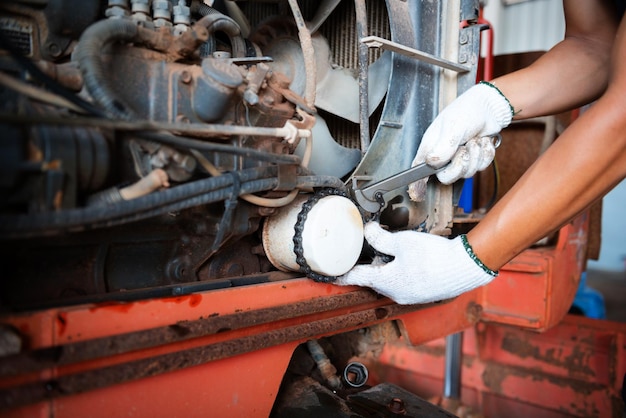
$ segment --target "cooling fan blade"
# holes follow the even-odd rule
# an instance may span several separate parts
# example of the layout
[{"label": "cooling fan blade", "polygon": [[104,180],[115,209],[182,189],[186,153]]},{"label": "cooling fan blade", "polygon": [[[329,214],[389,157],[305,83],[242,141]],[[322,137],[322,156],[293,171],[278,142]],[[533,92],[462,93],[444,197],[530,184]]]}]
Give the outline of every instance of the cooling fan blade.
[{"label": "cooling fan blade", "polygon": [[[338,144],[333,138],[324,119],[317,115],[315,124],[312,130],[312,148],[311,159],[307,167],[317,174],[322,175],[329,175],[341,178],[347,174],[355,168],[361,159],[361,150],[344,147]],[[301,142],[296,149],[295,154],[303,157],[305,150],[305,143]]]},{"label": "cooling fan blade", "polygon": [[[319,31],[311,36],[315,55],[316,69],[316,90],[315,107],[355,124],[359,124],[359,83],[352,71],[332,65],[329,44]],[[301,96],[305,90],[306,74],[303,54],[295,25],[292,21],[282,18],[275,18],[265,22],[252,34],[251,39],[262,51],[264,55],[272,57],[273,61],[269,64],[273,71],[281,72],[291,80],[290,89]],[[316,115],[317,121],[313,129],[313,148],[309,168],[317,174],[343,177],[355,168],[362,156],[360,150],[345,147],[337,143],[322,116]],[[370,115],[380,105],[386,94],[391,71],[391,54],[383,53],[380,58],[369,67],[368,76],[368,98]],[[305,147],[301,145],[296,149],[296,154],[302,155]]]},{"label": "cooling fan blade", "polygon": [[[354,123],[359,123],[359,83],[356,77],[349,70],[341,68],[332,68],[329,60],[317,59],[317,80],[315,106],[337,116],[341,117]],[[391,70],[391,56],[390,52],[384,52],[379,59],[368,67],[368,99],[370,116],[382,101],[386,94]],[[324,42],[315,42],[316,56],[320,50],[320,58],[324,52],[328,52],[328,43]]]}]

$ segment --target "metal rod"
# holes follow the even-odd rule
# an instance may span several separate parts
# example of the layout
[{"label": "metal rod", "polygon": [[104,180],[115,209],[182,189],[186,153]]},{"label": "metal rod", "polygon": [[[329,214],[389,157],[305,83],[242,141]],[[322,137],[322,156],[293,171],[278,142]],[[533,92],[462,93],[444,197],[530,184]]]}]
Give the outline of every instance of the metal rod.
[{"label": "metal rod", "polygon": [[298,4],[297,0],[288,0],[288,2],[298,29],[298,34],[301,45],[305,67],[305,76],[306,82],[304,96],[306,104],[309,108],[313,108],[315,104],[316,88],[316,72],[317,68],[315,60],[315,54],[309,29],[307,27]]},{"label": "metal rod", "polygon": [[460,399],[461,389],[462,348],[463,334],[464,333],[461,332],[446,336],[445,363],[444,386],[444,398],[455,399]]},{"label": "metal rod", "polygon": [[[369,59],[368,61],[369,48],[366,43],[360,42],[358,46],[358,69],[359,91],[359,108],[360,140],[361,150],[364,154],[369,147],[370,141],[369,112],[368,81],[368,75]],[[367,16],[365,0],[355,0],[356,22],[357,39],[366,39],[368,31],[367,22]]]},{"label": "metal rod", "polygon": [[[0,113],[0,122],[14,124],[34,124],[80,126],[86,126],[123,131],[168,131],[203,138],[217,138],[225,136],[270,136],[284,138],[294,134],[288,127],[271,128],[263,127],[210,124],[190,123],[170,123],[136,120],[132,121],[116,120],[88,117],[61,117],[27,116],[4,113]],[[308,139],[311,135],[311,131],[307,129],[297,129],[296,136]]]},{"label": "metal rod", "polygon": [[454,62],[434,56],[425,52],[414,49],[376,36],[368,36],[361,39],[361,43],[365,44],[371,48],[382,48],[388,50],[431,64],[447,69],[461,73],[469,72],[470,68]]}]

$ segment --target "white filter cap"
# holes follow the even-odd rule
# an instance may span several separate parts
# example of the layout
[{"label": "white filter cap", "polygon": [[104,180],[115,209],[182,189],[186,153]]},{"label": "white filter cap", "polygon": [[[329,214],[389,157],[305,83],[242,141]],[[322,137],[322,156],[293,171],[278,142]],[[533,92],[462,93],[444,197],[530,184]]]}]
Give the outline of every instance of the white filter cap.
[{"label": "white filter cap", "polygon": [[303,255],[312,270],[320,274],[328,276],[337,276],[347,273],[357,262],[363,246],[363,224],[361,216],[355,204],[347,198],[339,196],[328,196],[321,199],[316,203],[308,214],[302,235],[303,241]]},{"label": "white filter cap", "polygon": [[[361,253],[364,239],[362,218],[357,207],[350,199],[340,196],[326,196],[317,201],[307,215],[303,228],[302,237],[303,256],[313,271],[324,276],[337,276],[347,273],[357,262]],[[303,196],[295,200],[290,206],[283,208],[275,215],[267,219],[263,231],[263,245],[269,260],[277,268],[284,271],[299,271],[293,247],[294,226],[303,203],[308,197]]]}]

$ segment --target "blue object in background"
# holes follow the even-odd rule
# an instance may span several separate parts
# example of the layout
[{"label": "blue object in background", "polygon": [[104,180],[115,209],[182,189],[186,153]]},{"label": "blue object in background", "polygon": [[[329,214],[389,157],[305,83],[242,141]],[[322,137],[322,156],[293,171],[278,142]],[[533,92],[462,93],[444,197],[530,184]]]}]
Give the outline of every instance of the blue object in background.
[{"label": "blue object in background", "polygon": [[587,281],[587,273],[583,271],[575,298],[570,309],[570,313],[578,313],[590,318],[597,319],[606,319],[606,310],[603,295],[598,291],[587,286],[586,279]]},{"label": "blue object in background", "polygon": [[459,207],[462,208],[465,213],[471,213],[473,209],[473,177],[465,179],[459,200]]}]

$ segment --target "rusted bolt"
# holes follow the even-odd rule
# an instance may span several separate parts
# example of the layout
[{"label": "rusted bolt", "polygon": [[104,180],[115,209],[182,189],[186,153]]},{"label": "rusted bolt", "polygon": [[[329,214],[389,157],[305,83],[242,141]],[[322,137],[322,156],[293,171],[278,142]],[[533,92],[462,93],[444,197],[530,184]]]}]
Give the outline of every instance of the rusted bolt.
[{"label": "rusted bolt", "polygon": [[389,403],[387,407],[389,411],[395,414],[403,414],[406,412],[405,405],[403,400],[399,398],[393,398]]},{"label": "rusted bolt", "polygon": [[192,78],[192,76],[190,72],[186,70],[185,70],[181,72],[180,77],[181,82],[185,84],[189,84],[191,82]]}]

